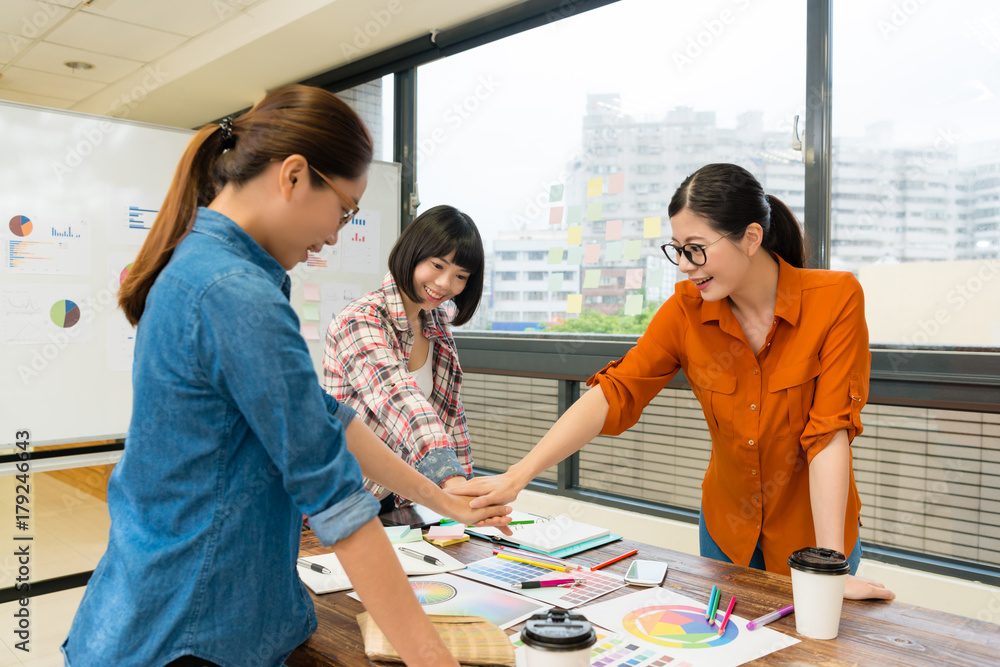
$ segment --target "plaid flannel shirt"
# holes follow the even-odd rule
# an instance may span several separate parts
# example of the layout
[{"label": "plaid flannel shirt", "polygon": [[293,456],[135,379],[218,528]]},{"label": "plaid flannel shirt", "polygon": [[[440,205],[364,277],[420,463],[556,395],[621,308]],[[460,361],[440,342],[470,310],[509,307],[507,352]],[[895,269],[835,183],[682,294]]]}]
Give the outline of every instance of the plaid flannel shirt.
[{"label": "plaid flannel shirt", "polygon": [[[406,369],[415,336],[407,320],[401,295],[391,275],[387,274],[380,288],[352,302],[334,317],[327,331],[324,358],[323,388],[340,402],[354,409],[371,429],[412,467],[436,483],[454,476],[472,477],[472,456],[466,419],[460,396],[462,373],[448,324],[454,316],[454,305],[448,304],[426,313],[423,334],[433,342],[433,392],[426,398]],[[385,489],[366,477],[364,486],[378,497]]]}]

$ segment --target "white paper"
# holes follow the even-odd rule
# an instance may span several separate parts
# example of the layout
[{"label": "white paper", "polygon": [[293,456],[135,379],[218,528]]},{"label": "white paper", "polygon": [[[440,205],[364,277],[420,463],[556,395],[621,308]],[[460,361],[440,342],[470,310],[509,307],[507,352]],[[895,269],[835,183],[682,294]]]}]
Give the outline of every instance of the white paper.
[{"label": "white paper", "polygon": [[324,283],[320,286],[321,297],[320,302],[320,328],[325,333],[333,318],[345,307],[353,301],[361,297],[362,293],[360,284]]},{"label": "white paper", "polygon": [[54,285],[20,284],[4,287],[0,293],[0,319],[2,323],[3,342],[14,344],[51,344],[54,351],[50,354],[47,348],[41,352],[47,357],[55,355],[68,344],[91,342],[94,313],[90,287],[70,284]]},{"label": "white paper", "polygon": [[800,641],[766,627],[751,632],[746,629],[747,621],[734,613],[730,616],[724,635],[718,635],[718,629],[729,601],[729,595],[723,595],[725,604],[720,603],[715,626],[709,625],[705,619],[705,604],[665,588],[653,588],[584,607],[579,610],[590,622],[616,633],[621,633],[643,644],[694,666],[735,667],[795,644]]},{"label": "white paper", "polygon": [[[464,564],[433,545],[422,540],[392,546],[402,568],[407,575],[441,574],[465,568]],[[306,585],[316,593],[322,593],[353,588],[342,566],[334,553],[305,557],[303,559],[326,566],[332,573],[328,575],[298,566],[299,576]],[[400,546],[438,559],[444,564],[436,565],[398,551]]]},{"label": "white paper", "polygon": [[343,248],[343,270],[347,272],[373,274],[383,274],[388,268],[381,265],[379,259],[380,235],[380,212],[376,210],[361,209],[350,222],[340,231],[338,245]]},{"label": "white paper", "polygon": [[[91,271],[91,232],[89,223],[85,220],[40,215],[33,217],[19,215],[7,222],[2,235],[4,264],[5,270],[15,274],[76,275],[89,275]],[[19,224],[14,218],[31,220],[26,224]]]},{"label": "white paper", "polygon": [[108,238],[110,243],[124,245],[141,246],[145,240],[160,209],[165,198],[165,191],[156,192],[132,188],[108,188],[107,196],[108,204]]},{"label": "white paper", "polygon": [[337,245],[329,246],[324,246],[320,253],[307,252],[307,261],[301,265],[308,270],[325,270],[340,271],[342,264],[342,256],[343,250],[341,246],[342,242],[338,241]]}]

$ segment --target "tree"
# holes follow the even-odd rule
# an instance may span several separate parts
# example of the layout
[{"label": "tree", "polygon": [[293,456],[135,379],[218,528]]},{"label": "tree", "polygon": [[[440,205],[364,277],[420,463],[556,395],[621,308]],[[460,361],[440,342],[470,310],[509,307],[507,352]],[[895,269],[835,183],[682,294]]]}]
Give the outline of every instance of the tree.
[{"label": "tree", "polygon": [[632,316],[624,315],[622,307],[615,315],[603,314],[593,310],[584,311],[576,318],[545,328],[541,331],[552,332],[596,333],[607,334],[631,334],[640,335],[644,333],[650,321],[660,306],[660,302],[651,302],[646,304],[639,314]]}]

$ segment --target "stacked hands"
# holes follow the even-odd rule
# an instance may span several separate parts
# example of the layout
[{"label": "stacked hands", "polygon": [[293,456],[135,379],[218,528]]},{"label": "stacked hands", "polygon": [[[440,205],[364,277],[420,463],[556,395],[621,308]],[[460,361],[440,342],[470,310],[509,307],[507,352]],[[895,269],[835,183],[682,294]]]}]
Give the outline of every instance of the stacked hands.
[{"label": "stacked hands", "polygon": [[[479,526],[495,526],[508,535],[513,533],[506,526],[511,520],[506,515],[510,513],[511,508],[505,504],[513,501],[526,484],[519,483],[513,470],[504,474],[487,477],[477,477],[466,481],[457,477],[447,480],[440,486],[453,498],[458,499],[463,496],[473,497],[466,506],[464,500],[458,503],[464,506],[462,515],[476,520],[467,522]],[[844,597],[851,600],[874,599],[892,600],[896,595],[881,583],[866,578],[849,575],[845,587]],[[457,514],[451,518],[459,518]]]}]

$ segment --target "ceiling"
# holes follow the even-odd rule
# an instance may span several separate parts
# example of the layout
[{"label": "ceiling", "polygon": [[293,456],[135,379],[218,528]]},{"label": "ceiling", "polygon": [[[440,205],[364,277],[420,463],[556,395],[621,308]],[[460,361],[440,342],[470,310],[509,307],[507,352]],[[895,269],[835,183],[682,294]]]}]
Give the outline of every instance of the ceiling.
[{"label": "ceiling", "polygon": [[[251,105],[270,89],[311,76],[431,32],[450,28],[524,0],[235,0],[0,0],[0,99],[178,127],[191,128]],[[63,64],[74,60],[93,64],[92,70],[72,70]]]}]

